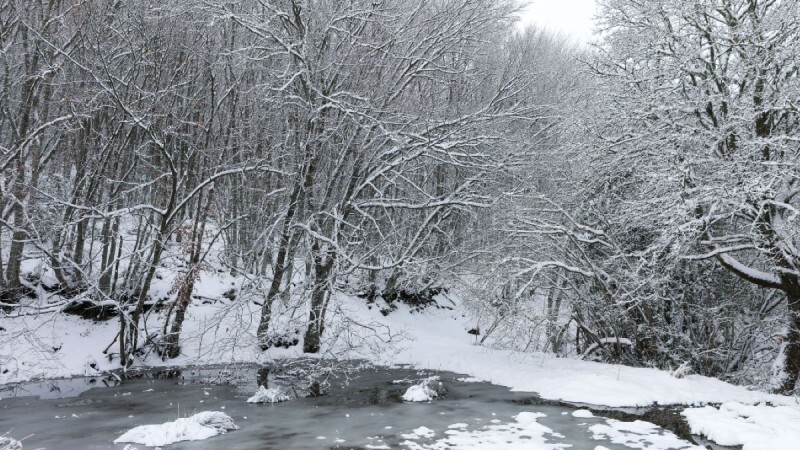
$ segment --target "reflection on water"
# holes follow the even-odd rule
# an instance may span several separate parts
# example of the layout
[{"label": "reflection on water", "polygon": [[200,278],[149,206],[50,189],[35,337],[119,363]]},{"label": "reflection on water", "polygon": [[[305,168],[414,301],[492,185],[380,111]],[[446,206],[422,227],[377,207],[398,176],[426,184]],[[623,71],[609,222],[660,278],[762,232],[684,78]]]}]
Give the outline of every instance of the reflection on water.
[{"label": "reflection on water", "polygon": [[76,397],[89,390],[98,387],[112,387],[118,385],[120,381],[116,377],[81,378],[49,380],[45,381],[4,386],[0,386],[0,400],[18,397],[37,397],[40,399],[56,399],[61,398]]}]

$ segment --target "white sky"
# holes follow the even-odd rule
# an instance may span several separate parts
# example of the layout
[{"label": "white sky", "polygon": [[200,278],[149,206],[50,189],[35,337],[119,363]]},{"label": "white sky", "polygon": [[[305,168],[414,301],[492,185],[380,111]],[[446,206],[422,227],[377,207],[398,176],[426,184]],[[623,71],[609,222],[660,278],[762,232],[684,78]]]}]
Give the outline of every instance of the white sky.
[{"label": "white sky", "polygon": [[595,0],[532,0],[530,4],[522,14],[521,27],[532,23],[552,31],[562,32],[583,43],[590,40],[594,26],[593,19],[595,11]]}]

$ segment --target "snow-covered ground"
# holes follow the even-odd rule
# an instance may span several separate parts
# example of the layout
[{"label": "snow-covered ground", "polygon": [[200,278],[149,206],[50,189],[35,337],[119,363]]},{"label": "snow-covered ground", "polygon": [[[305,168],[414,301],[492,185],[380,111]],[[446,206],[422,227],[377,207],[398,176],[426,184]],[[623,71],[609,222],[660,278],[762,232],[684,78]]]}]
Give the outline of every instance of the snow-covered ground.
[{"label": "snow-covered ground", "polygon": [[[548,355],[499,350],[476,345],[474,336],[467,333],[471,322],[454,303],[452,309],[429,309],[420,313],[401,306],[386,318],[375,308],[370,309],[361,299],[338,295],[332,303],[331,323],[326,332],[329,342],[321,357],[362,358],[380,365],[412,365],[420,369],[443,370],[470,375],[473,380],[487,381],[519,391],[535,392],[545,399],[617,407],[664,405],[694,406],[684,413],[693,430],[721,443],[744,444],[746,449],[766,448],[757,443],[775,436],[779,430],[782,435],[800,436],[800,408],[796,399],[746,389],[714,379],[696,375],[677,378],[664,371],[558,358]],[[102,351],[116,335],[117,321],[94,323],[71,317],[55,315],[47,317],[0,318],[4,342],[13,338],[14,345],[3,345],[0,351],[0,383],[91,374],[117,367],[117,363],[103,358]],[[138,362],[150,366],[258,362],[300,356],[300,346],[260,352],[254,342],[259,306],[246,302],[220,302],[213,304],[193,305],[189,310],[183,336],[182,357],[165,362],[152,354]],[[609,423],[603,428],[592,431],[635,441],[637,431],[616,423]],[[205,287],[206,297],[218,296],[232,281],[227,280]],[[525,430],[536,425],[524,416],[519,423],[503,426]],[[468,436],[454,431],[443,442],[455,442]],[[149,325],[158,325],[157,316],[152,316]],[[709,404],[723,404],[722,408],[705,407]]]},{"label": "snow-covered ground", "polygon": [[[474,345],[474,337],[468,334],[469,322],[455,311],[430,310],[422,313],[409,314],[401,310],[385,318],[385,322],[392,330],[404,330],[413,340],[399,347],[396,353],[372,358],[378,364],[410,364],[420,368],[468,374],[480,380],[506,386],[518,391],[536,392],[545,399],[617,407],[627,407],[659,405],[699,405],[737,401],[746,403],[771,402],[778,404],[798,404],[793,398],[752,391],[712,378],[695,375],[677,378],[665,371],[560,358],[548,354],[505,351]],[[350,314],[363,314],[360,305],[354,304],[346,306]]]},{"label": "snow-covered ground", "polygon": [[721,445],[732,446],[742,445],[744,450],[777,449],[793,449],[800,448],[800,410],[795,406],[786,406],[750,405],[737,402],[722,403],[719,407],[707,406],[696,408],[688,408],[683,413],[690,425],[693,433],[706,436],[711,440]]}]

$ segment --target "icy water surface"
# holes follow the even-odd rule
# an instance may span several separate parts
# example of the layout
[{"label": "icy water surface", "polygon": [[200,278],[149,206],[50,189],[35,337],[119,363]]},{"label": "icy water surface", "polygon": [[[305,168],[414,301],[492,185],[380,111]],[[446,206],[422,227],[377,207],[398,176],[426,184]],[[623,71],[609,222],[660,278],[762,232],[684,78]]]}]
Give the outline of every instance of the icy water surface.
[{"label": "icy water surface", "polygon": [[[0,435],[6,432],[18,439],[23,438],[24,448],[56,450],[125,449],[126,445],[115,445],[111,442],[127,430],[139,425],[163,423],[204,411],[225,411],[242,429],[203,441],[188,441],[162,447],[166,449],[243,449],[357,449],[378,448],[419,449],[426,448],[527,448],[534,449],[557,448],[581,449],[676,448],[682,447],[624,446],[599,438],[590,426],[607,426],[606,419],[572,417],[573,408],[538,404],[530,401],[530,394],[514,393],[505,388],[489,384],[464,381],[463,377],[452,373],[438,373],[448,390],[446,398],[429,403],[413,404],[397,402],[408,386],[393,384],[393,380],[416,379],[432,374],[400,369],[368,369],[356,373],[347,384],[334,380],[325,396],[267,405],[247,404],[246,400],[256,389],[256,370],[240,368],[233,384],[221,385],[200,382],[211,372],[185,372],[179,379],[134,379],[109,387],[82,379],[54,381],[17,387],[12,390],[0,388]],[[537,422],[553,431],[540,437],[514,436],[513,426],[519,413],[538,413]],[[422,426],[433,432],[418,436],[411,431]],[[126,448],[143,450],[148,447],[136,444]],[[482,440],[483,444],[473,447],[468,443]],[[662,439],[661,431],[656,431],[655,438]]]}]

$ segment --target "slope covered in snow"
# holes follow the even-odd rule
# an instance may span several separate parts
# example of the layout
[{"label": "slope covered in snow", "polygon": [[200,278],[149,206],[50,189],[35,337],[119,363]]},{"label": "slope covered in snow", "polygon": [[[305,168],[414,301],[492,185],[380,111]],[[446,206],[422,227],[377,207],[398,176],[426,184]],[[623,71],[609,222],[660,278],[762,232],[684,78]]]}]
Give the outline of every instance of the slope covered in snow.
[{"label": "slope covered in snow", "polygon": [[[696,375],[677,378],[665,371],[560,358],[548,354],[505,351],[474,345],[474,338],[465,331],[470,328],[467,320],[457,312],[445,310],[430,310],[415,314],[401,310],[384,318],[384,323],[396,332],[403,330],[411,340],[400,345],[396,353],[372,359],[378,364],[410,364],[420,368],[449,371],[468,374],[478,379],[509,387],[513,390],[535,392],[545,399],[617,407],[626,407],[660,405],[699,405],[732,401],[755,403],[767,401],[779,404],[796,404],[795,399],[746,389],[712,378]],[[350,303],[346,306],[351,315],[364,315],[361,305]]]}]

